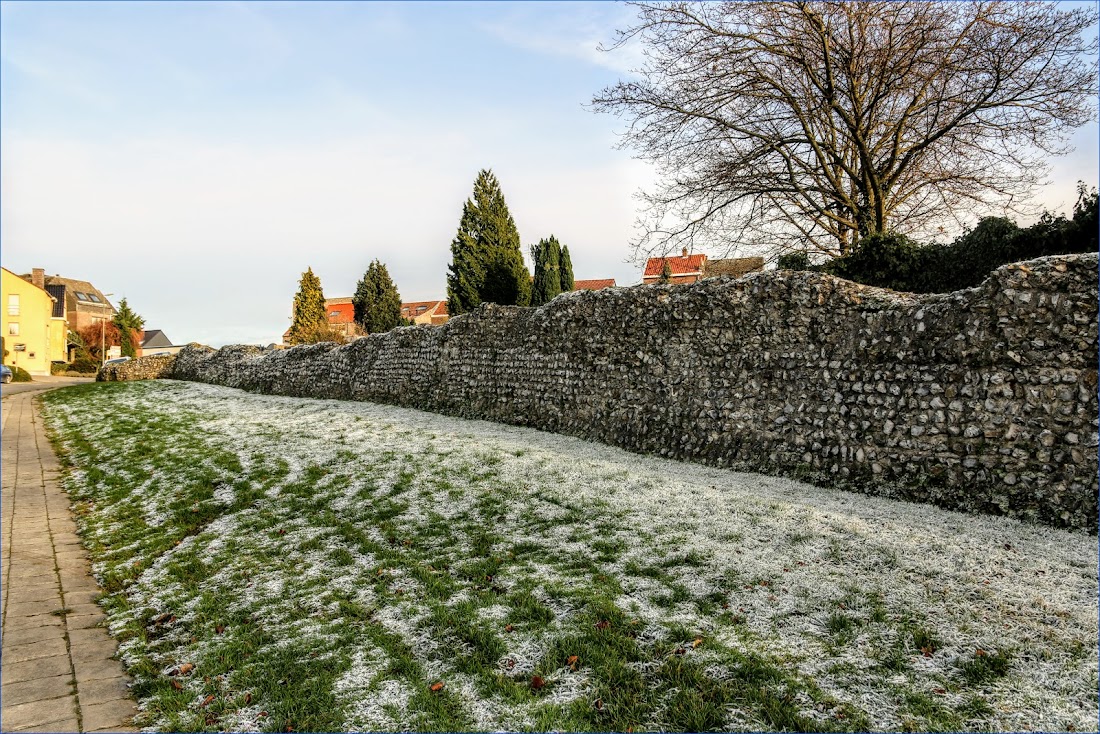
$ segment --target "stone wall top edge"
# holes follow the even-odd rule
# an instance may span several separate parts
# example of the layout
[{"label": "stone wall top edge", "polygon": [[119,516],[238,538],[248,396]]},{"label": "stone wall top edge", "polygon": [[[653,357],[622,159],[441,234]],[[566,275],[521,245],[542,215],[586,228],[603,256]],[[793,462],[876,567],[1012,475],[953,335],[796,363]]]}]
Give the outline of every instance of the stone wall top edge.
[{"label": "stone wall top edge", "polygon": [[[726,303],[742,299],[747,302],[779,293],[810,306],[809,296],[824,299],[817,305],[826,306],[839,300],[851,302],[858,310],[871,312],[894,311],[906,315],[920,309],[963,308],[998,296],[1007,282],[1017,287],[1035,287],[1047,279],[1056,279],[1068,274],[1090,272],[1095,279],[1100,260],[1095,253],[1043,257],[1004,265],[994,270],[980,285],[948,293],[916,294],[865,285],[834,276],[810,271],[775,270],[748,274],[740,278],[722,276],[704,279],[692,284],[648,284],[606,288],[599,291],[579,291],[561,295],[549,303],[538,307],[504,306],[484,302],[474,311],[453,317],[441,326],[401,326],[387,332],[365,336],[343,345],[328,343],[295,346],[275,352],[297,357],[359,345],[358,350],[369,344],[390,345],[396,342],[446,342],[451,334],[473,328],[484,318],[505,319],[517,326],[524,322],[549,320],[568,315],[573,311],[618,302],[642,305],[653,302],[675,306],[720,296]],[[240,357],[261,357],[274,352],[252,345],[226,345],[220,351]]]}]

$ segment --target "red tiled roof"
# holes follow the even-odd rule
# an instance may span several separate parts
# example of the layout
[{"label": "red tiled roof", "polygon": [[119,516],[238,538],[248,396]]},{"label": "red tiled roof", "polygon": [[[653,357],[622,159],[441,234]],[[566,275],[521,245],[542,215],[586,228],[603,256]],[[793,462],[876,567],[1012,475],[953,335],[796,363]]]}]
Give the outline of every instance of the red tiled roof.
[{"label": "red tiled roof", "polygon": [[428,314],[432,316],[445,316],[448,314],[446,300],[439,300],[435,301],[401,303],[401,315],[405,318],[414,318]]},{"label": "red tiled roof", "polygon": [[584,290],[598,290],[609,287],[616,287],[615,279],[599,279],[575,280],[573,291]]},{"label": "red tiled roof", "polygon": [[696,255],[677,256],[662,258],[650,258],[647,262],[643,277],[660,277],[667,260],[672,276],[685,275],[700,273],[707,258],[706,254],[694,254]]}]

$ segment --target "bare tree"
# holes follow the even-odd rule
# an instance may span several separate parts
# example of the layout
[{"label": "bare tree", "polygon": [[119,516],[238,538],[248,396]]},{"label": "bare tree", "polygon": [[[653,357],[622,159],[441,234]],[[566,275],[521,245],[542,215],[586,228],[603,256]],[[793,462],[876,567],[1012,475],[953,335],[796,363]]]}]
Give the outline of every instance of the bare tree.
[{"label": "bare tree", "polygon": [[990,211],[1018,212],[1046,172],[1045,157],[1066,152],[1065,142],[1070,131],[1096,117],[1097,40],[1084,35],[1097,21],[1096,7],[1061,10],[1054,3],[1026,2],[679,2],[638,5],[639,25],[620,32],[616,45],[640,40],[647,57],[635,80],[618,82],[593,98],[595,108],[629,120],[622,144],[657,166],[664,183],[646,195],[646,233],[636,244],[635,257],[664,253],[695,242],[728,253],[745,244],[772,254],[804,250],[831,258],[846,253],[864,236],[890,229],[918,236]]}]

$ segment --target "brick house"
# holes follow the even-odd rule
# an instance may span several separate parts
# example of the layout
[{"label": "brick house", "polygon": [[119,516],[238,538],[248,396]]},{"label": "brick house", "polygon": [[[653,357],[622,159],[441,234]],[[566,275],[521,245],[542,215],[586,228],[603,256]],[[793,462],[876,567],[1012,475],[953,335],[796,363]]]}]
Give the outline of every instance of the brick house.
[{"label": "brick house", "polygon": [[401,303],[401,316],[412,321],[415,325],[430,325],[437,326],[447,322],[449,318],[446,300],[438,300],[434,301]]},{"label": "brick house", "polygon": [[361,329],[355,324],[353,299],[349,297],[326,298],[325,305],[326,316],[331,327],[349,338],[361,334]]},{"label": "brick house", "polygon": [[20,277],[36,286],[45,290],[57,300],[56,314],[59,310],[67,322],[69,330],[76,331],[104,320],[113,320],[116,310],[103,293],[89,282],[55,275],[49,277],[42,268],[34,268],[30,274],[24,274]]},{"label": "brick house", "polygon": [[681,256],[648,258],[643,275],[643,284],[661,283],[667,262],[669,274],[669,284],[684,284],[693,283],[703,278],[724,275],[734,277],[740,277],[750,272],[763,271],[764,259],[760,257],[736,258],[711,260],[704,254],[689,255],[687,248],[683,248]]}]

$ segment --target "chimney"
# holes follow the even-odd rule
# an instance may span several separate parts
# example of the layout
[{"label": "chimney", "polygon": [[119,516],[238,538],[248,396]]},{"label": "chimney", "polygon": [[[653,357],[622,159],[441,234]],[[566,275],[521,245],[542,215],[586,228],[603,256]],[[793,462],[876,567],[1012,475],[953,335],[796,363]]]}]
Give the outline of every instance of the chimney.
[{"label": "chimney", "polygon": [[682,254],[683,258],[688,256],[688,248],[683,246],[682,250]]},{"label": "chimney", "polygon": [[32,277],[31,281],[33,285],[43,289],[45,285],[44,280],[44,268],[32,268]]}]

